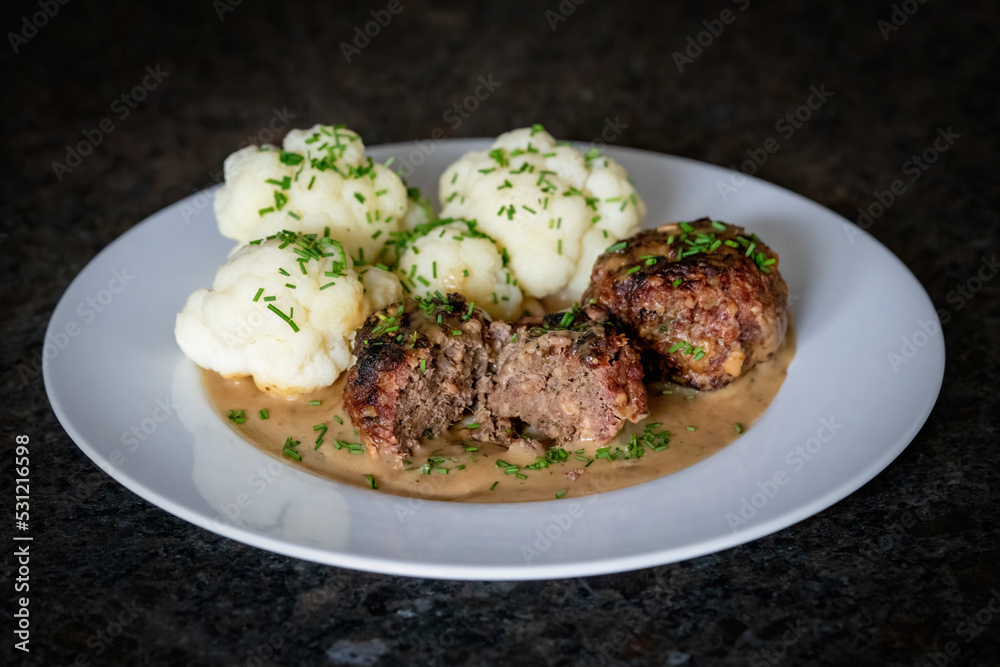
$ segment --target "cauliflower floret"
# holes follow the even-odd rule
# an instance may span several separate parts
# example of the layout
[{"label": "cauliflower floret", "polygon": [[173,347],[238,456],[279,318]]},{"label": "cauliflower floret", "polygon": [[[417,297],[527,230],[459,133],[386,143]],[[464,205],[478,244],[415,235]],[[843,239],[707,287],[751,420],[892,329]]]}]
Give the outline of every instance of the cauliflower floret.
[{"label": "cauliflower floret", "polygon": [[420,192],[419,188],[407,188],[408,202],[408,208],[404,216],[403,227],[406,230],[411,231],[417,228],[418,226],[431,221],[435,219],[434,211],[429,199]]},{"label": "cauliflower floret", "polygon": [[404,244],[405,250],[398,261],[397,270],[405,287],[418,296],[426,296],[435,292],[445,294],[456,292],[483,309],[494,319],[515,319],[521,315],[522,295],[501,251],[490,237],[477,230],[475,222],[462,220],[439,220],[419,226]]},{"label": "cauliflower floret", "polygon": [[229,156],[224,163],[225,182],[214,202],[220,233],[243,244],[285,230],[322,234],[328,226],[331,234],[342,242],[351,254],[364,261],[374,260],[382,250],[389,233],[402,229],[409,205],[406,186],[397,174],[366,157],[360,136],[344,127],[317,125],[307,130],[291,130],[284,140],[283,149],[270,145],[246,147]]},{"label": "cauliflower floret", "polygon": [[593,263],[604,248],[638,231],[646,207],[629,181],[626,171],[616,162],[594,150],[585,155],[568,145],[557,145],[555,139],[539,125],[500,134],[489,151],[471,151],[447,168],[439,180],[439,196],[443,203],[442,218],[459,217],[478,220],[480,230],[494,237],[510,254],[510,266],[527,296],[541,298],[552,295],[565,299],[578,299],[587,285]]},{"label": "cauliflower floret", "polygon": [[400,299],[403,291],[395,274],[370,266],[357,270],[340,242],[310,234],[282,232],[275,238],[244,246],[220,267],[211,290],[199,289],[190,296],[182,312],[176,317],[175,336],[182,351],[197,364],[227,377],[251,375],[260,390],[291,396],[330,385],[354,362],[350,347],[355,331],[369,314]]}]

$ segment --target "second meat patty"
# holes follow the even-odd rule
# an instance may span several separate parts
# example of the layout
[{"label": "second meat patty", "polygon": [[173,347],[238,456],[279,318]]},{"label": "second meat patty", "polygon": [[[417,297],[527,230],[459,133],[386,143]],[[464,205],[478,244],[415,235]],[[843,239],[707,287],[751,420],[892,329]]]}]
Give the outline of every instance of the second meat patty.
[{"label": "second meat patty", "polygon": [[590,285],[582,298],[590,315],[598,319],[609,318],[621,324],[643,354],[648,375],[705,391],[720,388],[749,370],[752,366],[771,357],[784,340],[787,324],[787,287],[778,270],[778,256],[755,235],[739,227],[708,219],[672,224],[640,233],[609,248],[594,264]]}]

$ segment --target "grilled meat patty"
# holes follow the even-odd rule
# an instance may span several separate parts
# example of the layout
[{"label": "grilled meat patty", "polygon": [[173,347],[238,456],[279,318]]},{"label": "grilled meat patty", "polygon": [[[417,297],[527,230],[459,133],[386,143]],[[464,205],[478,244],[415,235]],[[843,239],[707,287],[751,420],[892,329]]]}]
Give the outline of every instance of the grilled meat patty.
[{"label": "grilled meat patty", "polygon": [[354,353],[358,360],[348,371],[344,393],[344,404],[353,423],[358,426],[367,444],[390,456],[402,456],[410,452],[420,439],[437,436],[474,407],[478,394],[478,384],[486,374],[488,358],[485,335],[488,324],[485,314],[456,294],[444,297],[439,294],[427,299],[408,298],[370,316],[355,336]]},{"label": "grilled meat patty", "polygon": [[640,357],[628,340],[612,323],[591,321],[579,309],[513,324],[487,321],[485,315],[456,294],[425,299],[407,299],[369,317],[354,339],[354,352],[359,361],[348,371],[344,393],[345,408],[366,444],[391,457],[405,457],[421,439],[433,437],[469,415],[479,426],[469,431],[472,439],[508,445],[522,437],[522,429],[530,429],[529,437],[561,442],[586,441],[609,442],[628,420],[636,422],[647,416],[647,404]]},{"label": "grilled meat patty", "polygon": [[663,379],[702,390],[718,389],[745,373],[757,363],[770,358],[783,342],[787,326],[787,287],[778,270],[778,256],[757,237],[741,228],[705,218],[689,223],[674,223],[642,232],[609,248],[596,262],[582,302],[591,318],[610,319],[620,324],[642,353],[648,378]]}]

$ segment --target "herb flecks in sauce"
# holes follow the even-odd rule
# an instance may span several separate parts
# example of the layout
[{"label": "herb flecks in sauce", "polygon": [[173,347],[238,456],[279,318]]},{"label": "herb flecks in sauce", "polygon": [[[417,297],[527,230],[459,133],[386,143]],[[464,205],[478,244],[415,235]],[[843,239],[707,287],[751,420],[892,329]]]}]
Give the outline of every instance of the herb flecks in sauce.
[{"label": "herb flecks in sauce", "polygon": [[794,334],[789,330],[786,343],[772,360],[758,365],[745,376],[719,391],[702,393],[668,384],[648,383],[650,416],[638,425],[629,424],[614,440],[601,446],[589,442],[563,443],[547,450],[527,444],[504,447],[468,440],[473,424],[458,424],[443,437],[425,442],[401,463],[372,457],[361,442],[358,430],[345,416],[342,400],[343,379],[331,387],[291,400],[261,393],[250,378],[226,379],[212,372],[203,372],[206,389],[219,414],[242,438],[288,464],[336,481],[373,491],[421,498],[483,503],[551,500],[593,494],[639,484],[676,472],[710,456],[743,435],[767,408],[781,386],[794,353]]}]

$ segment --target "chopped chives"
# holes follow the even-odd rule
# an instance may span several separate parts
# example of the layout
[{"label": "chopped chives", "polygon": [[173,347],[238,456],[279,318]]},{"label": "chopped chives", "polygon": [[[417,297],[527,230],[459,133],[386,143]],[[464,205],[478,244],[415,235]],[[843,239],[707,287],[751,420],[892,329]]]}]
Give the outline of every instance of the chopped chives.
[{"label": "chopped chives", "polygon": [[267,420],[269,417],[269,413],[268,409],[264,408],[259,410],[259,418],[262,420]]},{"label": "chopped chives", "polygon": [[567,491],[567,489],[563,488],[565,489],[561,489],[555,493],[555,497],[556,499],[560,499],[566,495]]},{"label": "chopped chives", "polygon": [[290,315],[286,315],[273,305],[269,303],[267,308],[275,313],[282,319],[287,322],[296,334],[299,330],[299,327],[292,320]]},{"label": "chopped chives", "polygon": [[734,422],[734,427],[737,433],[742,435],[744,432],[744,430],[742,426],[739,422]]},{"label": "chopped chives", "polygon": [[253,299],[253,302],[257,302],[263,293],[264,292],[264,288],[259,288],[256,294]]}]

